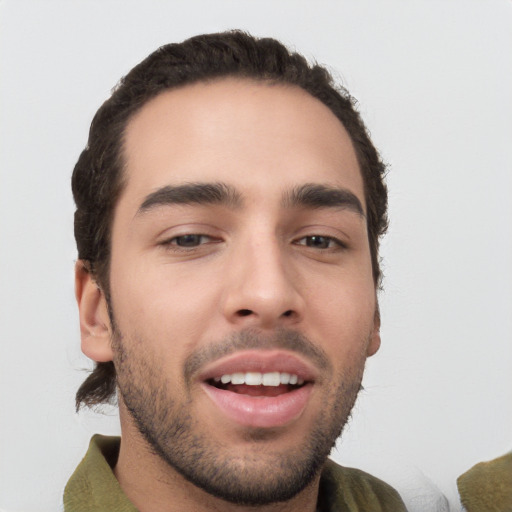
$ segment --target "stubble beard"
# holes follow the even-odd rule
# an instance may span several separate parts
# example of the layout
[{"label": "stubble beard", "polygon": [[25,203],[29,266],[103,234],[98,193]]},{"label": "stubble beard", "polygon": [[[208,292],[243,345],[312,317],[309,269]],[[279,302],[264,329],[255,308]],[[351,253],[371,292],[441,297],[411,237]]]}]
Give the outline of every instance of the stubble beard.
[{"label": "stubble beard", "polygon": [[[229,502],[241,505],[260,506],[289,500],[307,487],[318,474],[348,419],[361,385],[365,358],[362,354],[350,375],[330,375],[330,383],[325,387],[331,390],[311,430],[302,441],[291,450],[279,452],[271,451],[265,447],[265,441],[283,435],[276,429],[247,429],[246,441],[250,449],[244,453],[218,443],[201,424],[201,418],[192,417],[193,405],[189,394],[181,400],[152,359],[141,352],[151,345],[140,338],[125,344],[123,336],[116,327],[113,337],[114,361],[117,372],[117,381],[120,397],[152,452],[194,485],[212,495]],[[248,336],[241,335],[233,342],[246,349]],[[140,347],[140,353],[136,355],[131,351],[134,346]],[[254,333],[248,333],[251,340],[250,344],[254,344]],[[287,331],[282,331],[278,337],[282,341]],[[298,333],[288,333],[296,340]],[[304,337],[302,343],[311,344]]]}]

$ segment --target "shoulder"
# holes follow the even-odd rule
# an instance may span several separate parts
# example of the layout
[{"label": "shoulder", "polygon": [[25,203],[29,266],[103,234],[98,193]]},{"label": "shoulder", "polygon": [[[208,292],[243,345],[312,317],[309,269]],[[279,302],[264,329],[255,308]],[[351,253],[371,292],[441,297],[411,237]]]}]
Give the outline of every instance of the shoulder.
[{"label": "shoulder", "polygon": [[458,478],[457,483],[461,501],[467,511],[471,512],[481,510],[512,510],[512,452],[490,461],[478,463]]},{"label": "shoulder", "polygon": [[355,512],[360,511],[383,512],[406,512],[406,508],[399,494],[395,489],[383,481],[365,472],[355,468],[343,467],[328,459],[321,474],[319,502],[319,508],[322,512],[339,511]]},{"label": "shoulder", "polygon": [[138,512],[122,490],[113,472],[118,456],[120,444],[120,438],[107,436],[95,435],[91,440],[86,454],[67,483],[64,491],[63,502],[65,512],[102,512],[106,511],[127,512]]}]

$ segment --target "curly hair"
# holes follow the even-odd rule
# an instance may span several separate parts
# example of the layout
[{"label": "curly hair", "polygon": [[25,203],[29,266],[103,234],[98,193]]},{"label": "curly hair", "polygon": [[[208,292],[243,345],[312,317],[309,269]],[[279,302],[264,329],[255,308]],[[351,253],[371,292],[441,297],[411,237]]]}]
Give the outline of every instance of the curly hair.
[{"label": "curly hair", "polygon": [[[380,286],[379,238],[387,230],[387,190],[384,180],[386,170],[355,106],[356,102],[344,88],[336,85],[328,71],[315,63],[311,64],[300,54],[289,51],[282,43],[270,38],[256,38],[239,30],[192,37],[181,43],[168,44],[159,48],[131,70],[115,87],[110,98],[104,102],[95,115],[90,127],[88,143],[75,166],[72,178],[72,189],[76,206],[74,229],[79,258],[104,293],[108,304],[110,299],[109,281],[110,241],[114,207],[124,186],[122,145],[125,129],[132,116],[150,100],[164,91],[199,82],[204,82],[225,77],[236,77],[265,82],[298,86],[327,106],[341,122],[351,138],[362,174],[367,212],[367,226],[374,281]],[[116,372],[112,362],[99,362],[75,394],[77,411],[82,404],[89,406],[111,401],[116,392]]]}]

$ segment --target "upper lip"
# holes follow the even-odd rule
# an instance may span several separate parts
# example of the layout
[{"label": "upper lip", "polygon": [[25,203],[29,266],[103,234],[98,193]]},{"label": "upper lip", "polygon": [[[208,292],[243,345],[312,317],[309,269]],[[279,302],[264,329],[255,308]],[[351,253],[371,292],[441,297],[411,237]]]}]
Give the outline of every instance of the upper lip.
[{"label": "upper lip", "polygon": [[278,372],[294,374],[306,381],[315,381],[318,375],[318,371],[311,365],[295,354],[284,350],[279,349],[277,350],[245,350],[219,359],[211,363],[207,364],[199,374],[199,380],[206,381],[223,375],[241,372],[258,372],[263,373]]}]

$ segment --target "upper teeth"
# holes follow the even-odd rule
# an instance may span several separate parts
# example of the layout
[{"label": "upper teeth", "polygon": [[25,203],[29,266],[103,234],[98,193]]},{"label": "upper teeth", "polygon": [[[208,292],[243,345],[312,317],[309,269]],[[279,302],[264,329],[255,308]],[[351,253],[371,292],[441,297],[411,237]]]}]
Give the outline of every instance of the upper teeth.
[{"label": "upper teeth", "polygon": [[271,372],[267,373],[251,372],[241,373],[225,374],[220,377],[215,377],[213,381],[225,384],[241,384],[259,386],[257,385],[270,386],[278,386],[281,384],[302,385],[304,380],[296,375],[283,372]]}]

